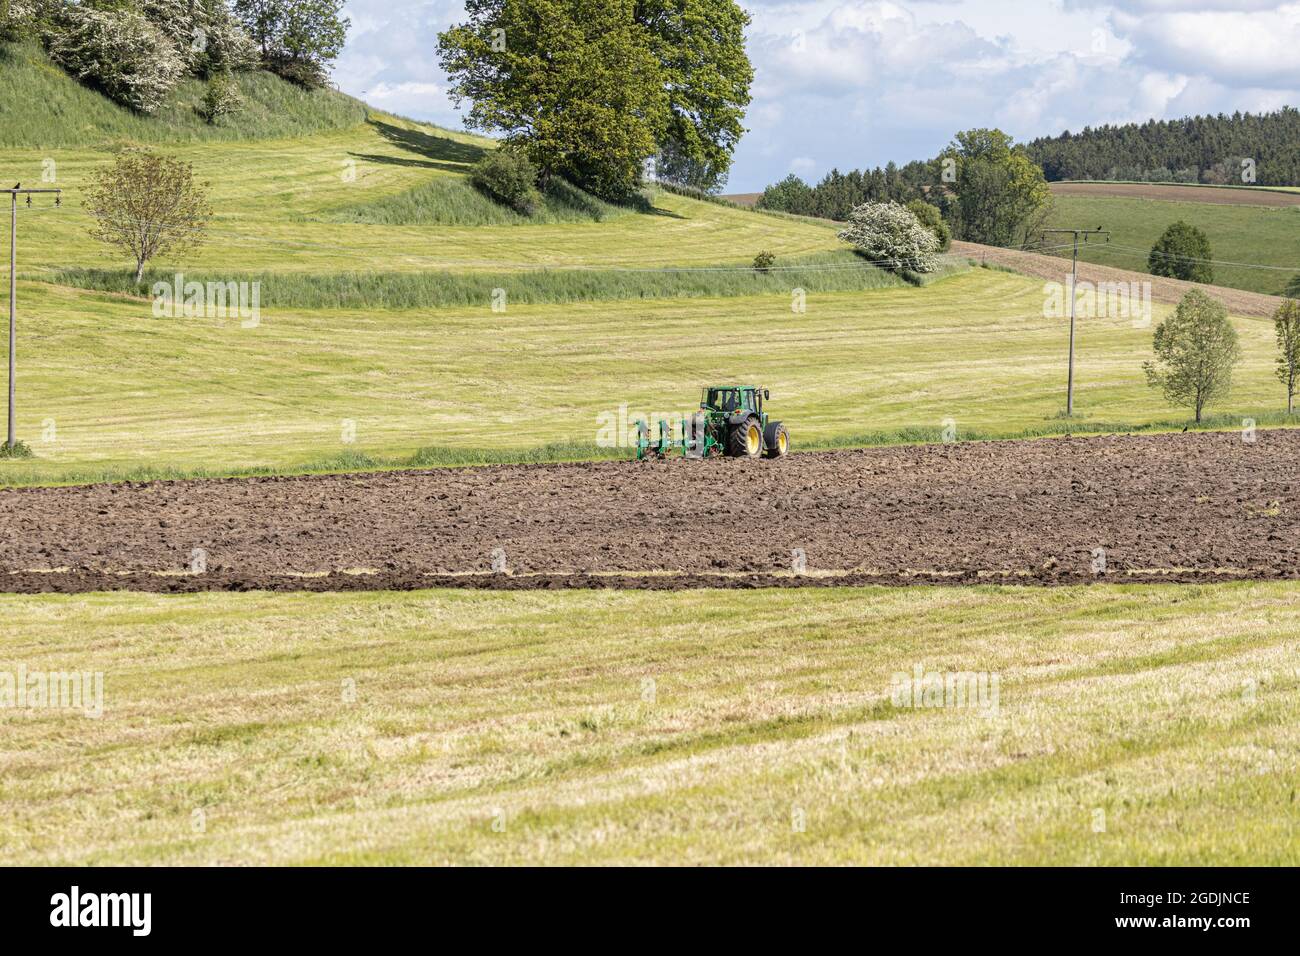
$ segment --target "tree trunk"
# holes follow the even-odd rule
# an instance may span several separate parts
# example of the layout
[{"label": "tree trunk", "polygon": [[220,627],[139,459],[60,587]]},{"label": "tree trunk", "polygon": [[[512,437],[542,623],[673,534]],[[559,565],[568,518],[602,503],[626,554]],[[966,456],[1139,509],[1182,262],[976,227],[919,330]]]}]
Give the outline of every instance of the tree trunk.
[{"label": "tree trunk", "polygon": [[145,263],[143,260],[138,260],[135,278],[136,284],[139,285],[143,278]]}]

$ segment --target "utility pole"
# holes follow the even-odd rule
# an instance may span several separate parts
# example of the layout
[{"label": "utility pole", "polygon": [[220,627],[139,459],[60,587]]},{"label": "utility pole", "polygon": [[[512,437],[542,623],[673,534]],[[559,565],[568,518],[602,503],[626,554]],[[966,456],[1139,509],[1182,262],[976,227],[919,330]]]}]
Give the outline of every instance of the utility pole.
[{"label": "utility pole", "polygon": [[0,193],[9,193],[11,198],[10,271],[8,352],[8,399],[7,446],[11,454],[16,447],[15,410],[15,364],[16,342],[16,251],[18,196],[22,194],[27,196],[27,205],[31,206],[31,194],[56,194],[56,207],[61,202],[61,189],[21,189],[21,183],[16,183],[12,189],[0,189]]},{"label": "utility pole", "polygon": [[1098,228],[1094,229],[1045,229],[1042,234],[1064,234],[1073,236],[1073,247],[1072,268],[1069,286],[1070,310],[1069,343],[1066,417],[1072,416],[1073,403],[1074,364],[1077,267],[1080,237],[1086,245],[1090,236],[1104,236],[1107,243],[1110,238],[1110,232]]}]

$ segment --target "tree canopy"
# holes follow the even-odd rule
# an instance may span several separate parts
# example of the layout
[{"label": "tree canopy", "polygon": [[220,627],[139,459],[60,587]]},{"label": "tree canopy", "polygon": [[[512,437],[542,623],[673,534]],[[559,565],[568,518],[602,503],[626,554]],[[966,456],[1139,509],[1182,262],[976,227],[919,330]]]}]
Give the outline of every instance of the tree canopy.
[{"label": "tree canopy", "polygon": [[1154,244],[1148,258],[1148,270],[1154,275],[1204,283],[1213,283],[1212,253],[1208,238],[1202,230],[1180,219],[1170,225]]},{"label": "tree canopy", "polygon": [[997,129],[972,129],[957,134],[954,141],[940,157],[940,162],[953,171],[956,181],[940,201],[956,235],[965,240],[999,246],[1006,246],[1025,241],[1039,226],[1050,201],[1050,193],[1042,171],[1020,146],[1015,145],[1010,136]]},{"label": "tree canopy", "polygon": [[1174,313],[1156,328],[1153,341],[1155,360],[1144,363],[1143,367],[1149,384],[1160,389],[1170,404],[1192,406],[1198,424],[1207,405],[1226,396],[1231,386],[1232,369],[1241,355],[1237,332],[1229,320],[1224,306],[1198,289],[1193,289],[1181,300]]},{"label": "tree canopy", "polygon": [[465,22],[439,34],[439,58],[453,85],[450,93],[456,103],[470,102],[465,121],[469,127],[503,134],[507,144],[523,149],[544,177],[560,175],[607,199],[623,199],[639,185],[645,161],[666,148],[675,160],[702,168],[705,189],[726,174],[738,136],[753,73],[743,49],[743,29],[749,18],[730,0],[467,0]]},{"label": "tree canopy", "polygon": [[[1164,121],[1150,120],[1141,124],[1109,125],[1033,140],[1027,145],[1028,154],[1043,166],[1047,180],[1116,180],[1265,185],[1300,185],[1300,111],[1289,105],[1273,113],[1196,116]],[[1248,167],[1241,164],[1244,159],[1252,160]]]}]

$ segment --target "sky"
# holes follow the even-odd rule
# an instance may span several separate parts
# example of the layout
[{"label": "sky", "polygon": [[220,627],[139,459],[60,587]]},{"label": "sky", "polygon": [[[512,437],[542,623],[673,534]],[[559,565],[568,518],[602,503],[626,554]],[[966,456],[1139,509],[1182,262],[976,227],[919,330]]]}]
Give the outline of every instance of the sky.
[{"label": "sky", "polygon": [[[844,170],[933,157],[962,129],[995,125],[1021,141],[1089,126],[1242,110],[1256,112],[1300,105],[1300,1],[1281,3],[1264,0],[931,0],[904,3],[857,0],[739,0],[752,17],[746,47],[756,69],[750,105],[726,192],[758,191],[792,172],[813,183],[834,167]],[[436,54],[436,34],[463,18],[460,0],[348,0],[345,10],[353,25],[334,74],[339,87],[381,109],[455,129],[463,128],[461,114],[452,106]]]}]

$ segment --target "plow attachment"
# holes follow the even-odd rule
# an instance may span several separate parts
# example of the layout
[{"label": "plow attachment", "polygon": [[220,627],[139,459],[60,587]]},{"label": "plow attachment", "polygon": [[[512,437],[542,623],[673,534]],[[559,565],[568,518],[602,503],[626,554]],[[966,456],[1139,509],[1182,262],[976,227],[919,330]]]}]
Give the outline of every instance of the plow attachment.
[{"label": "plow attachment", "polygon": [[666,458],[676,451],[688,458],[702,458],[712,454],[722,454],[722,447],[707,428],[707,418],[702,412],[694,415],[681,417],[680,435],[673,437],[673,430],[665,418],[658,421],[658,441],[652,440],[649,426],[645,419],[637,419],[636,459],[640,461],[649,458]]}]

